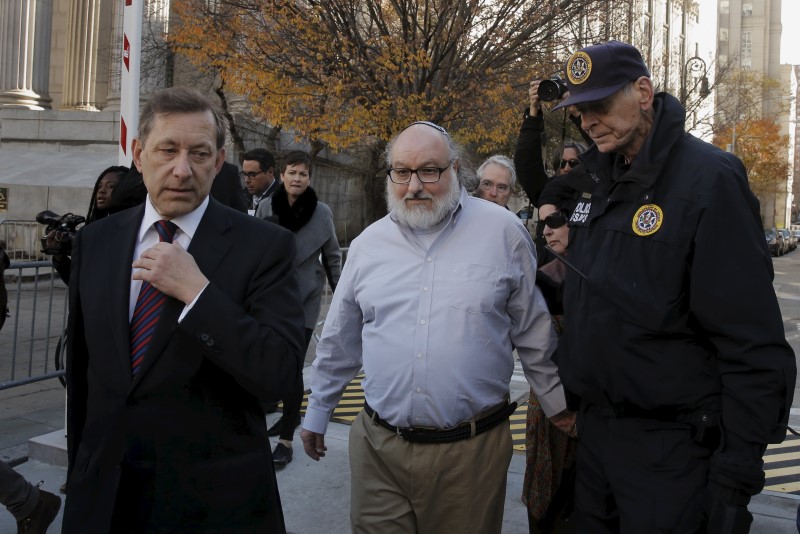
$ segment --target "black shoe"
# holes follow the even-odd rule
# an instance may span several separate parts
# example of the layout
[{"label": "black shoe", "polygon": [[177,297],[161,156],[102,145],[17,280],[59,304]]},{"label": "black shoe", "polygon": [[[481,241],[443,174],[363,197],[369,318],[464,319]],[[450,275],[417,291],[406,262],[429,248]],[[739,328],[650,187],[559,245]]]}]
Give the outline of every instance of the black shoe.
[{"label": "black shoe", "polygon": [[276,437],[280,435],[283,418],[281,416],[268,430],[267,435],[270,437]]},{"label": "black shoe", "polygon": [[39,490],[39,497],[36,506],[29,516],[17,522],[17,529],[18,534],[45,534],[49,525],[53,522],[56,517],[61,506],[61,499],[57,496],[44,490]]},{"label": "black shoe", "polygon": [[292,447],[288,447],[281,443],[278,443],[274,450],[272,454],[274,464],[279,465],[286,465],[292,461],[293,451]]}]

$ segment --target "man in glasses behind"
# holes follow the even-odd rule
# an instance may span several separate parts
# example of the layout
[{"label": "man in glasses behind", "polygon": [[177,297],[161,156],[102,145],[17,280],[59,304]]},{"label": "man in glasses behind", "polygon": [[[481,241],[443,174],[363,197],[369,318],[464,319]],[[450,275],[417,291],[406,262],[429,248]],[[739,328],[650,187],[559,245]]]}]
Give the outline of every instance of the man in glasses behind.
[{"label": "man in glasses behind", "polygon": [[252,213],[264,218],[272,213],[263,214],[258,212],[259,206],[270,211],[270,202],[262,202],[271,196],[279,185],[275,177],[275,157],[268,151],[262,148],[258,148],[246,152],[243,158],[241,176],[250,200],[250,210],[256,210]]},{"label": "man in glasses behind", "polygon": [[479,181],[477,190],[474,192],[474,196],[494,203],[506,208],[509,202],[514,187],[516,184],[516,173],[513,162],[507,157],[500,155],[494,155],[482,163],[476,172]]}]

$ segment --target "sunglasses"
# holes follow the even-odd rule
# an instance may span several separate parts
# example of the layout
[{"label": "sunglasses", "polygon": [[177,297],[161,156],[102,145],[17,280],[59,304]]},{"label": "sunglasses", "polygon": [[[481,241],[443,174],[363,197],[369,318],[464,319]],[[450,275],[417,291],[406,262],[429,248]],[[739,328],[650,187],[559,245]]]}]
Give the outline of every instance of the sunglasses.
[{"label": "sunglasses", "polygon": [[564,169],[568,164],[571,168],[574,168],[580,165],[580,160],[576,159],[572,159],[566,160],[562,159],[559,165],[560,169]]},{"label": "sunglasses", "polygon": [[561,211],[557,211],[544,218],[543,221],[545,225],[552,229],[556,229],[560,228],[568,222],[567,214]]}]

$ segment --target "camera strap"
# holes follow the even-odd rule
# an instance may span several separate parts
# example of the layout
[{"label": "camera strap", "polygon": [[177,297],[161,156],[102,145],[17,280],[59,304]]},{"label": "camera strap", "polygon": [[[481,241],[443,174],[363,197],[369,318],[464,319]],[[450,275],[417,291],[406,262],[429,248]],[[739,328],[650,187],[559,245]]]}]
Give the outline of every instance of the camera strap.
[{"label": "camera strap", "polygon": [[561,145],[562,143],[562,146],[566,139],[566,134],[567,114],[567,107],[563,108],[563,116],[561,134]]}]

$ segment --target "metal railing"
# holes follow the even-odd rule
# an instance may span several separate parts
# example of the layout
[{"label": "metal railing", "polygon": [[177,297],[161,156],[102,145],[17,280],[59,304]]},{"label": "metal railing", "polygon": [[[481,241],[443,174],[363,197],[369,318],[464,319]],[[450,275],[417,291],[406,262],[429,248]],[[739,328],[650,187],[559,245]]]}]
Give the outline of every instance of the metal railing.
[{"label": "metal railing", "polygon": [[60,341],[66,325],[68,299],[66,286],[60,279],[49,261],[13,262],[5,272],[5,279],[10,313],[0,334],[0,390],[57,377],[64,377],[63,365],[56,364],[60,349]]},{"label": "metal railing", "polygon": [[5,250],[11,260],[34,260],[45,259],[41,251],[41,239],[44,234],[45,227],[36,221],[22,220],[0,220],[0,242],[5,243]]}]

